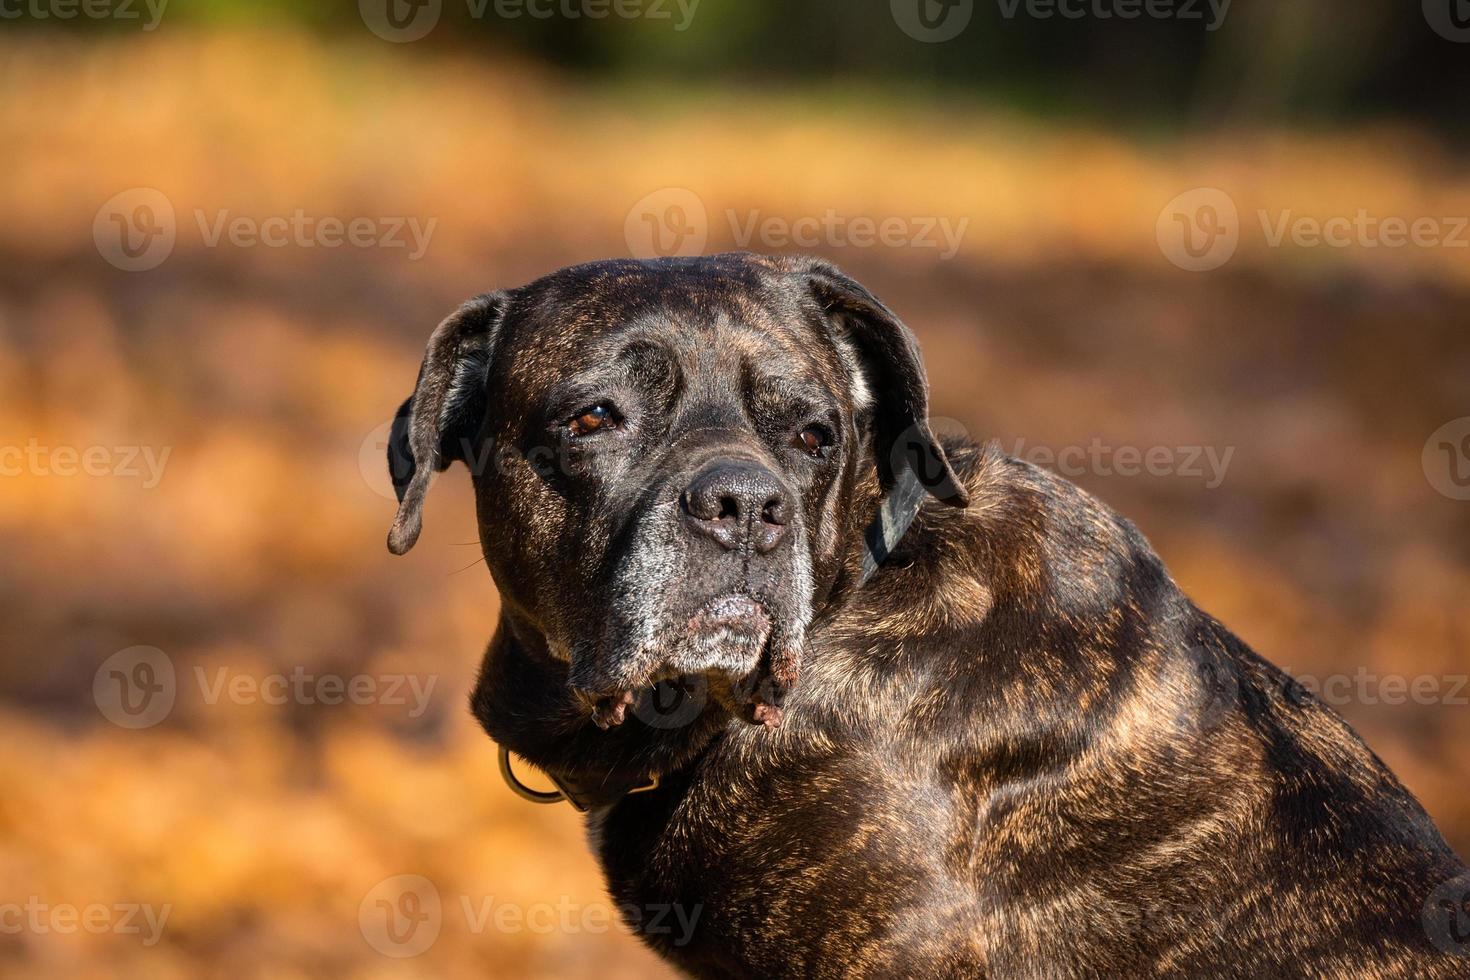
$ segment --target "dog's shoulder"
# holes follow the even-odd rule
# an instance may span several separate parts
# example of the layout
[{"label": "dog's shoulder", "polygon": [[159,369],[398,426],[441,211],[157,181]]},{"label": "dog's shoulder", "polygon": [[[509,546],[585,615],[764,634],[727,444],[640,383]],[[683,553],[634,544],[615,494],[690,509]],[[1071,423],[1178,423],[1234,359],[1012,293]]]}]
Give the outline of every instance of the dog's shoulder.
[{"label": "dog's shoulder", "polygon": [[996,614],[1059,618],[1076,622],[1115,615],[1121,605],[1166,622],[1187,614],[1190,608],[1146,539],[1135,526],[1081,488],[1054,473],[1003,453],[996,444],[950,443],[945,449],[970,495],[969,507],[958,509],[927,502],[880,571],[865,588],[845,598],[830,620],[837,635],[896,641],[973,632]]},{"label": "dog's shoulder", "polygon": [[814,628],[800,701],[815,700],[808,716],[835,725],[908,726],[923,737],[973,737],[975,711],[993,711],[1009,690],[1025,689],[1044,703],[1075,705],[1109,698],[1109,684],[1151,653],[1180,646],[1198,625],[1198,612],[1170,579],[1162,563],[1136,527],[1066,479],[1003,453],[994,445],[951,444],[945,447],[971,498],[963,510],[927,502],[880,570],[864,587],[844,597]]}]

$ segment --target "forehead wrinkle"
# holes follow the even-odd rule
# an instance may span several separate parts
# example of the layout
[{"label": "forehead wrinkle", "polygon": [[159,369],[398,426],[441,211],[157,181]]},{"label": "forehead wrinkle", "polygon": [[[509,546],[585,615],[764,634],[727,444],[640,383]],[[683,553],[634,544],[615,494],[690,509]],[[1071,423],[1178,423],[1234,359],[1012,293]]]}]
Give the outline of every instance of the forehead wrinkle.
[{"label": "forehead wrinkle", "polygon": [[635,344],[653,342],[668,353],[687,387],[687,394],[700,400],[728,398],[732,387],[750,379],[807,380],[823,405],[843,396],[832,388],[831,379],[846,381],[847,373],[828,337],[819,337],[806,316],[751,284],[732,281],[651,282],[634,270],[619,270],[634,285],[652,288],[608,290],[609,278],[595,279],[570,295],[550,314],[525,318],[519,325],[519,375],[532,389],[579,376],[594,378],[618,373],[614,363]]}]

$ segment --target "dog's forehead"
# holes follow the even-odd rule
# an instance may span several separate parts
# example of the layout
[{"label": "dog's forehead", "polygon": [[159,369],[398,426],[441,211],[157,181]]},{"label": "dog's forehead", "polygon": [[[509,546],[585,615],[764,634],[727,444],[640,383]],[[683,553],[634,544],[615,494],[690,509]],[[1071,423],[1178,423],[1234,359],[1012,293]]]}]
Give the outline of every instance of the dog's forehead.
[{"label": "dog's forehead", "polygon": [[510,370],[528,382],[601,366],[630,346],[651,341],[677,353],[684,368],[733,375],[744,365],[830,374],[836,365],[835,354],[788,285],[760,267],[705,261],[677,263],[612,262],[570,269],[527,286],[517,305],[516,322],[508,324],[504,352],[511,359]]}]

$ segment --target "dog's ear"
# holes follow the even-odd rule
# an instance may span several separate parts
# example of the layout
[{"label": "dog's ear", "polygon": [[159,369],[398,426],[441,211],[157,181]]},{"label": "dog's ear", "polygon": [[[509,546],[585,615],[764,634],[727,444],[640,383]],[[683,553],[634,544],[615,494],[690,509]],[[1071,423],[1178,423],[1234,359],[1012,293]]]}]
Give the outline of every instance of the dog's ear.
[{"label": "dog's ear", "polygon": [[423,503],[432,477],[456,460],[468,461],[485,420],[489,363],[507,302],[506,293],[490,293],[471,299],[444,320],[431,335],[413,394],[400,406],[392,425],[387,452],[388,464],[399,507],[388,537],[388,549],[400,556],[413,547],[421,531]]},{"label": "dog's ear", "polygon": [[893,488],[904,465],[912,470],[924,488],[944,503],[964,508],[968,503],[968,491],[956,474],[928,422],[928,383],[917,341],[907,326],[867,289],[824,260],[802,259],[797,268],[824,311],[836,341],[854,352],[872,399],[874,448],[880,481],[885,492]]}]

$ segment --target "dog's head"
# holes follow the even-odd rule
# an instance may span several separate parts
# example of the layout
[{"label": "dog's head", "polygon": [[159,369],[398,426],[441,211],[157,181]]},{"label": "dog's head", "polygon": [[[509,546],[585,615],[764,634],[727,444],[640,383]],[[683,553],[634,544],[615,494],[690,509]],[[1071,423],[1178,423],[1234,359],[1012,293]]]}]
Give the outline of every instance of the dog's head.
[{"label": "dog's head", "polygon": [[875,464],[880,486],[891,487],[905,464],[932,475],[925,483],[940,498],[962,506],[966,496],[927,424],[927,386],[917,347],[908,329],[864,288],[820,260],[725,255],[706,258],[600,262],[564,270],[521,288],[483,295],[463,305],[433,332],[414,393],[398,412],[388,458],[401,504],[388,543],[398,555],[414,546],[430,476],[456,460],[468,463],[475,481],[482,548],[510,616],[544,636],[550,654],[568,663],[570,685],[603,706],[599,720],[618,722],[631,692],[675,676],[704,677],[719,700],[751,721],[778,718],[769,708],[794,681],[807,625],[852,550],[854,488]]}]

